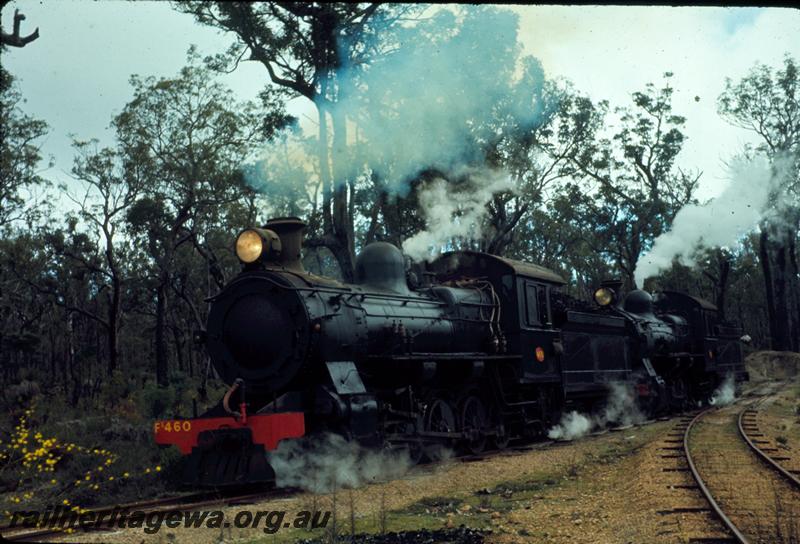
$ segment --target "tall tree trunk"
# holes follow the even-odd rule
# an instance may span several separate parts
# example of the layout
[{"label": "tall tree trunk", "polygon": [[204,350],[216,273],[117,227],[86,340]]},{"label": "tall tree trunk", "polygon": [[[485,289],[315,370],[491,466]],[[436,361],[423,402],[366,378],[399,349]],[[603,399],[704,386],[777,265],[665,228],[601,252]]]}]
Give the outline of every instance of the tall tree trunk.
[{"label": "tall tree trunk", "polygon": [[[333,183],[330,168],[330,157],[327,115],[324,103],[324,98],[321,97],[316,105],[318,113],[319,133],[318,151],[319,171],[320,179],[322,183],[323,201],[322,211],[323,225],[323,232],[326,234],[333,234],[333,221],[331,211],[332,189]],[[323,96],[324,91],[327,87],[327,83],[322,82]]]},{"label": "tall tree trunk", "polygon": [[386,192],[382,190],[380,198],[381,214],[382,214],[386,240],[398,247],[402,247],[403,237],[403,215],[401,212],[401,207],[400,196],[394,195],[390,198]]},{"label": "tall tree trunk", "polygon": [[798,283],[792,260],[792,237],[796,235],[790,227],[770,225],[762,230],[759,252],[764,270],[767,293],[772,349],[780,351],[789,351],[798,349],[798,341],[796,332],[798,328],[798,312],[796,303]]},{"label": "tall tree trunk", "polygon": [[333,235],[342,249],[334,252],[342,270],[342,276],[345,281],[352,281],[354,277],[354,228],[353,221],[348,204],[347,161],[347,126],[346,117],[342,111],[338,110],[332,113],[333,127],[334,131],[332,160],[334,179],[333,210]]},{"label": "tall tree trunk", "polygon": [[718,314],[721,321],[725,321],[725,304],[729,278],[731,263],[729,258],[720,252],[719,256],[720,262],[719,276],[717,288],[716,303],[718,310]]},{"label": "tall tree trunk", "polygon": [[759,259],[761,264],[765,285],[767,312],[770,333],[769,346],[772,349],[780,349],[776,346],[775,333],[776,326],[775,307],[775,303],[769,252],[769,237],[767,225],[762,225],[759,240]]},{"label": "tall tree trunk", "polygon": [[789,311],[793,317],[793,321],[792,326],[789,331],[791,344],[790,349],[793,351],[800,351],[800,269],[798,268],[797,249],[797,241],[798,233],[796,229],[791,227],[787,227],[788,257],[789,261],[787,270],[789,281],[789,300],[793,309]]},{"label": "tall tree trunk", "polygon": [[175,351],[177,359],[178,368],[181,372],[186,370],[183,350],[183,341],[179,332],[177,325],[173,325],[171,328],[174,342],[175,344]]},{"label": "tall tree trunk", "polygon": [[635,267],[635,263],[630,266],[626,265],[622,259],[617,261],[617,265],[621,272],[621,278],[623,282],[623,288],[624,292],[629,292],[636,289],[643,289],[644,285],[638,286],[636,284],[634,275]]},{"label": "tall tree trunk", "polygon": [[777,346],[778,350],[791,350],[791,341],[789,333],[793,319],[793,315],[789,308],[789,299],[787,269],[788,265],[787,250],[779,230],[776,238],[773,249],[775,257],[772,270],[773,276],[776,317],[776,329],[775,333]]},{"label": "tall tree trunk", "polygon": [[67,360],[69,380],[72,386],[72,389],[70,393],[70,401],[73,406],[75,406],[79,399],[80,390],[79,383],[79,378],[77,374],[75,358],[74,325],[74,321],[72,313],[68,313],[67,322],[67,336],[68,334],[67,347],[68,353]]},{"label": "tall tree trunk", "polygon": [[110,305],[108,315],[108,345],[109,355],[107,371],[110,377],[117,368],[119,355],[119,325],[121,310],[121,283],[115,274],[112,278],[112,294],[110,300]]},{"label": "tall tree trunk", "polygon": [[[386,193],[378,187],[377,183],[375,183],[376,191],[376,195],[370,213],[369,225],[364,240],[364,245],[369,244],[376,241],[379,224],[380,211],[384,204]],[[376,178],[375,173],[372,176],[374,181]]]},{"label": "tall tree trunk", "polygon": [[156,378],[158,386],[166,386],[168,382],[167,372],[168,368],[168,358],[165,334],[167,303],[169,276],[167,272],[162,272],[160,276],[160,281],[157,290],[156,321],[155,334],[156,368]]},{"label": "tall tree trunk", "polygon": [[[48,337],[50,348],[50,375],[48,380],[50,384],[54,384],[57,380],[56,345],[55,332],[54,327],[48,327]],[[2,335],[0,332],[0,344],[2,341]]]},{"label": "tall tree trunk", "polygon": [[[190,340],[188,345],[187,354],[187,359],[188,373],[190,377],[194,377],[195,357],[195,346],[190,335]],[[192,331],[193,323],[188,318],[184,320],[185,330]]]},{"label": "tall tree trunk", "polygon": [[68,394],[68,386],[69,382],[68,377],[68,368],[70,351],[69,350],[70,334],[71,326],[69,322],[70,317],[67,314],[67,329],[68,333],[63,348],[60,367],[61,371],[61,384],[62,382],[65,398]]}]

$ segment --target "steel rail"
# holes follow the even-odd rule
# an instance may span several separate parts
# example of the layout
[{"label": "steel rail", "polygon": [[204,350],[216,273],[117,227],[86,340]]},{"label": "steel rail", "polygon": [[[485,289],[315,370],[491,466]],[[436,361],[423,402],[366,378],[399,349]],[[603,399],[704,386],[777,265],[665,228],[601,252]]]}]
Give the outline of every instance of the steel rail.
[{"label": "steel rail", "polygon": [[683,448],[686,459],[694,479],[707,501],[711,506],[714,512],[734,537],[740,544],[749,544],[749,540],[727,516],[714,498],[698,471],[690,452],[689,443],[689,439],[692,428],[699,419],[713,409],[709,408],[698,413],[691,421],[684,432],[683,441]]},{"label": "steel rail", "polygon": [[[748,407],[739,412],[738,423],[738,429],[741,436],[756,455],[760,459],[786,479],[793,486],[800,489],[800,480],[797,476],[793,475],[759,447],[754,442],[747,434],[744,428],[744,417],[747,412],[755,411],[752,407]],[[760,400],[756,405],[760,404]]]}]

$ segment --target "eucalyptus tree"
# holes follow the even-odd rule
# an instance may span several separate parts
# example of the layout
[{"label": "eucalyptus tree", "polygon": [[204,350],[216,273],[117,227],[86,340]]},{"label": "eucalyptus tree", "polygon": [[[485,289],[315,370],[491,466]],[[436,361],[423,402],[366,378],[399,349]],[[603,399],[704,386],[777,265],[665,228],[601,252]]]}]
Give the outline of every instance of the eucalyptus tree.
[{"label": "eucalyptus tree", "polygon": [[519,253],[543,226],[538,221],[548,222],[557,215],[569,223],[569,218],[557,210],[570,190],[571,161],[584,152],[585,146],[591,146],[601,120],[590,100],[574,89],[570,83],[547,80],[537,60],[528,58],[528,67],[523,78],[516,84],[515,95],[527,97],[527,106],[534,114],[529,123],[521,123],[516,119],[504,117],[496,125],[496,138],[486,144],[487,163],[508,173],[514,183],[514,190],[496,193],[488,204],[488,224],[481,245],[482,250],[498,254],[510,251],[518,257],[541,260],[548,257],[528,245],[528,250]]},{"label": "eucalyptus tree", "polygon": [[686,139],[682,129],[686,118],[673,113],[671,73],[665,73],[663,86],[659,88],[649,82],[643,91],[632,92],[633,105],[615,110],[619,119],[618,126],[610,137],[601,129],[607,121],[609,112],[607,102],[596,103],[594,112],[581,111],[580,115],[597,116],[591,124],[594,137],[584,139],[585,145],[571,157],[566,173],[584,183],[584,193],[592,197],[582,200],[580,208],[582,222],[597,251],[605,255],[621,273],[628,289],[635,286],[634,273],[639,258],[657,236],[668,228],[677,212],[686,204],[692,202],[701,173],[682,169],[675,163]]},{"label": "eucalyptus tree", "polygon": [[353,187],[347,163],[348,121],[344,110],[335,106],[342,100],[346,85],[341,79],[345,66],[365,64],[386,45],[376,37],[379,32],[421,9],[417,6],[373,3],[261,2],[230,2],[174,1],[175,9],[194,16],[198,22],[234,34],[235,40],[228,52],[217,56],[217,65],[235,67],[243,59],[260,63],[266,69],[269,83],[285,91],[290,97],[306,97],[316,108],[319,133],[317,151],[317,172],[322,185],[322,228],[315,240],[310,240],[311,245],[324,245],[333,252],[346,279],[352,279],[354,251]]},{"label": "eucalyptus tree", "polygon": [[24,192],[46,183],[39,170],[41,160],[40,145],[41,139],[47,134],[48,126],[44,121],[34,118],[24,113],[21,108],[24,101],[15,85],[13,76],[0,66],[0,229],[9,226],[12,222],[26,219],[31,209],[29,200]]},{"label": "eucalyptus tree", "polygon": [[[82,230],[78,217],[70,214],[62,221],[49,217],[46,223],[4,239],[0,247],[0,281],[3,297],[0,301],[0,313],[4,314],[2,336],[4,350],[10,348],[0,359],[13,365],[15,360],[14,349],[20,349],[29,375],[48,384],[60,379],[65,391],[71,390],[71,402],[76,403],[92,377],[99,378],[96,369],[106,370],[102,351],[95,342],[97,326],[105,322],[104,298],[96,296],[103,289],[102,264],[93,239]],[[49,353],[49,372],[39,367]]]},{"label": "eucalyptus tree", "polygon": [[[137,169],[144,189],[126,213],[131,232],[150,261],[155,293],[155,350],[157,382],[163,386],[167,381],[167,322],[171,295],[176,294],[191,307],[199,326],[203,325],[200,310],[174,286],[177,252],[183,247],[194,248],[210,266],[217,264],[209,233],[218,228],[227,229],[225,213],[235,203],[244,201],[249,190],[244,182],[241,167],[251,157],[255,146],[269,138],[287,119],[280,104],[239,103],[228,89],[215,81],[213,72],[192,63],[173,78],[132,78],[133,98],[113,121],[119,143],[119,152],[127,170]],[[221,271],[216,269],[215,277],[219,283]]]},{"label": "eucalyptus tree", "polygon": [[738,83],[727,79],[725,89],[718,99],[718,111],[732,125],[754,132],[761,140],[757,150],[772,160],[775,182],[770,197],[770,208],[760,227],[759,254],[765,284],[768,313],[773,349],[800,351],[800,268],[798,264],[798,249],[800,226],[800,93],[797,62],[788,54],[778,70],[758,62]]},{"label": "eucalyptus tree", "polygon": [[85,269],[98,276],[98,296],[103,292],[106,299],[104,316],[95,315],[94,319],[106,330],[108,357],[107,371],[110,376],[118,366],[119,354],[119,336],[122,323],[122,303],[126,277],[124,235],[126,214],[144,189],[143,170],[136,164],[124,164],[118,152],[111,148],[98,149],[97,140],[73,142],[76,153],[72,173],[82,190],[74,194],[65,185],[61,188],[63,194],[77,206],[78,214],[86,229],[85,236],[89,237],[95,250],[89,257],[84,253],[65,252],[64,256],[73,261],[76,267]]}]

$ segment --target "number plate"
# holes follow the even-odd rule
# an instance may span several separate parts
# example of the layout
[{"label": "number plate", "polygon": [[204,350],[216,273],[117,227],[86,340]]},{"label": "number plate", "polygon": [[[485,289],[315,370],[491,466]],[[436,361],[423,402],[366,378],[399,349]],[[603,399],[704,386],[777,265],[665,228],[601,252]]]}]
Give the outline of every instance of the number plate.
[{"label": "number plate", "polygon": [[192,423],[188,420],[162,420],[154,423],[154,432],[157,432],[161,431],[178,433],[185,432],[190,432],[192,428]]}]

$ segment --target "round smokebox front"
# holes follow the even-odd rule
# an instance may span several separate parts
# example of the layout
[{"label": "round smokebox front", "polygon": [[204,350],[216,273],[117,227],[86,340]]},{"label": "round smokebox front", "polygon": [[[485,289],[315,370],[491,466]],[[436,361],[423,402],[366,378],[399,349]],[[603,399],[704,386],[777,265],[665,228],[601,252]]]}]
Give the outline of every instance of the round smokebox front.
[{"label": "round smokebox front", "polygon": [[299,296],[292,286],[273,276],[254,275],[244,277],[228,286],[212,303],[207,326],[207,344],[212,363],[224,381],[229,384],[238,378],[244,379],[247,385],[262,391],[274,391],[286,385],[298,372],[305,358],[309,332],[307,314]]}]

